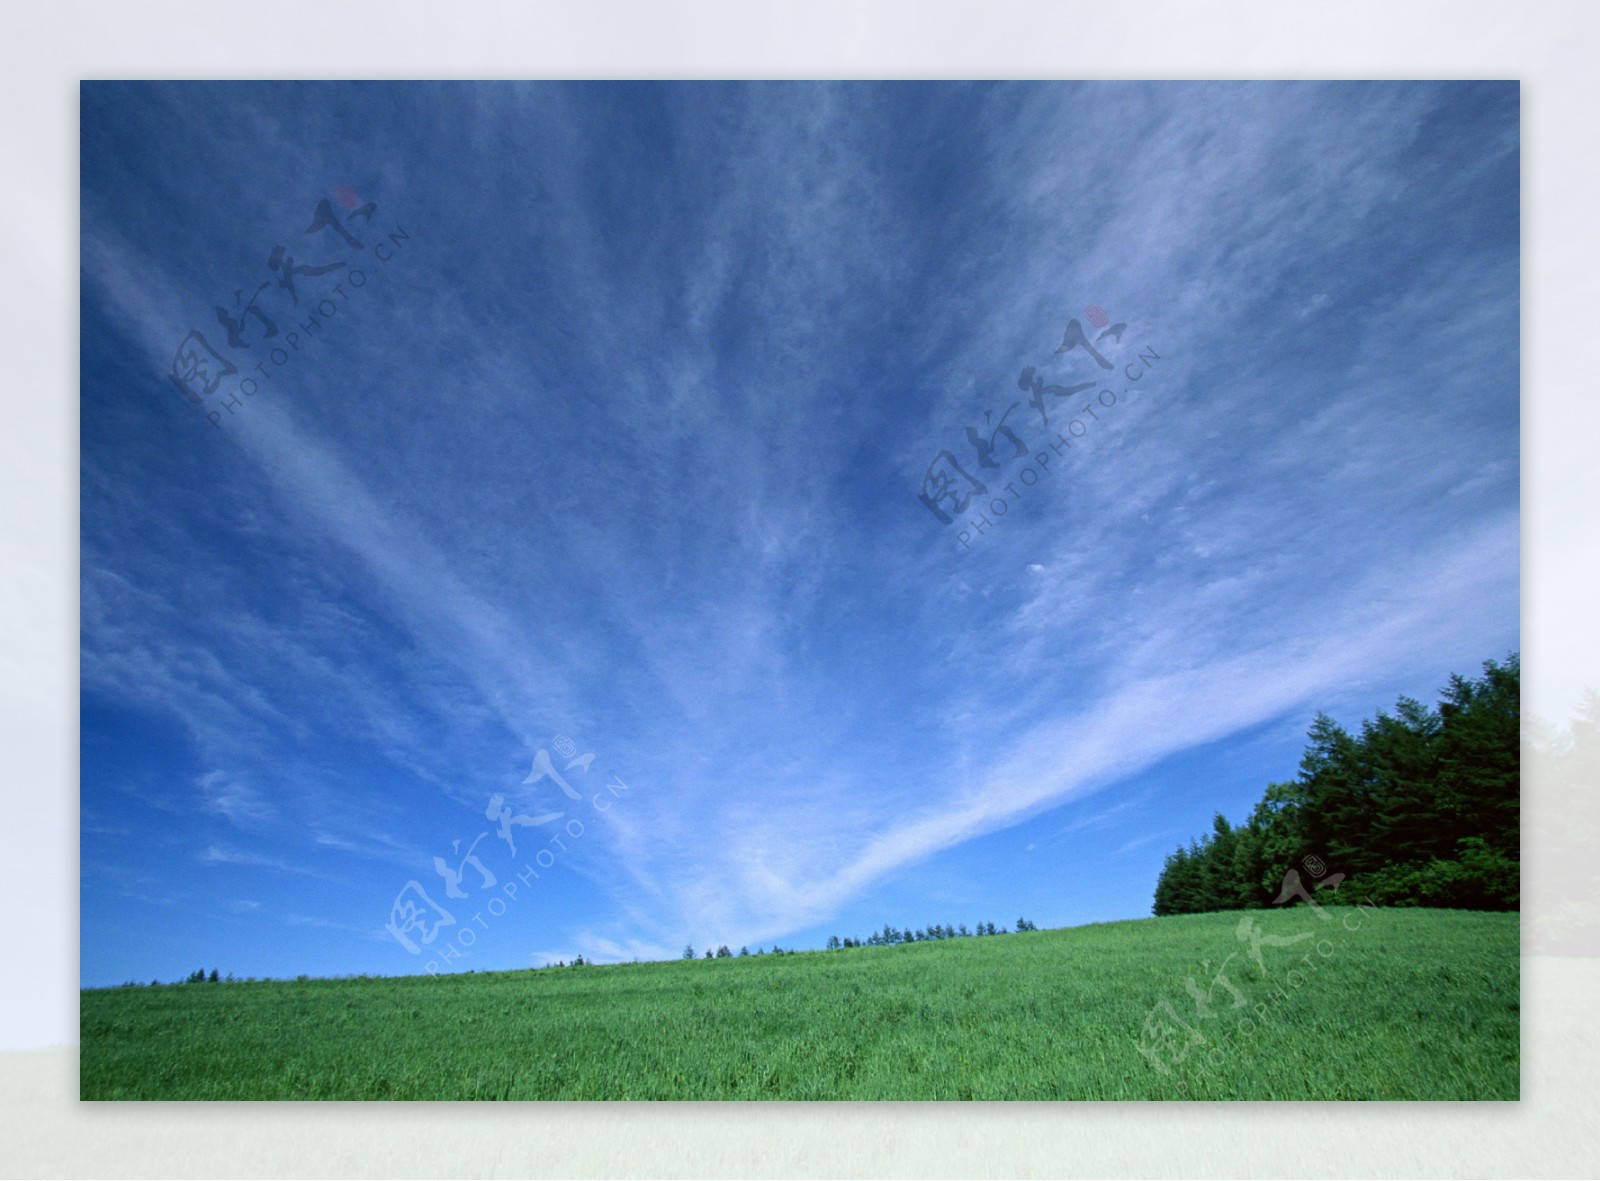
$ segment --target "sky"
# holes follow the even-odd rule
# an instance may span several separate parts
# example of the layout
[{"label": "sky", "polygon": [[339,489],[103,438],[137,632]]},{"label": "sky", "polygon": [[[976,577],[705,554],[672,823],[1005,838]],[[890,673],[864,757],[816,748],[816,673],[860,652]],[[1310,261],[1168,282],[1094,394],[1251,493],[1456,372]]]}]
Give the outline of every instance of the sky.
[{"label": "sky", "polygon": [[243,976],[425,973],[675,957],[685,947],[805,947],[883,927],[1029,919],[1043,928],[1147,916],[1163,857],[1223,814],[1241,821],[1269,782],[1291,778],[1317,710],[1350,724],[1519,648],[1519,91],[1512,83],[1095,83],[747,84],[84,83],[81,93],[81,982],[180,979],[199,966]]}]

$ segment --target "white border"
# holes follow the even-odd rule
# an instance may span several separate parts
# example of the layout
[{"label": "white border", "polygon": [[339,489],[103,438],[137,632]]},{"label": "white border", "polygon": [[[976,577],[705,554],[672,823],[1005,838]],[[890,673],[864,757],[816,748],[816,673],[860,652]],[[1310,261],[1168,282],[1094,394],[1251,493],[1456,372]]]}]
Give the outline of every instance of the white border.
[{"label": "white border", "polygon": [[[246,5],[90,3],[5,6],[0,24],[6,138],[3,308],[8,378],[0,392],[0,606],[9,625],[0,658],[0,777],[10,895],[7,967],[0,974],[0,1045],[75,1038],[77,959],[76,823],[77,559],[77,80],[114,77],[520,78],[525,77],[1520,78],[1524,120],[1524,654],[1529,709],[1559,717],[1600,673],[1595,595],[1596,414],[1585,357],[1595,337],[1597,94],[1600,4],[1396,0],[1092,3],[733,2],[663,3],[342,3],[337,0],[273,0]],[[0,1174],[44,1176],[1593,1176],[1600,1165],[1592,1108],[1599,1068],[1589,1010],[1600,984],[1600,961],[1536,957],[1524,961],[1523,1101],[1504,1105],[524,1105],[502,1110],[439,1105],[77,1105],[75,1047],[0,1053]],[[1525,861],[1529,897],[1552,892],[1531,837]]]}]

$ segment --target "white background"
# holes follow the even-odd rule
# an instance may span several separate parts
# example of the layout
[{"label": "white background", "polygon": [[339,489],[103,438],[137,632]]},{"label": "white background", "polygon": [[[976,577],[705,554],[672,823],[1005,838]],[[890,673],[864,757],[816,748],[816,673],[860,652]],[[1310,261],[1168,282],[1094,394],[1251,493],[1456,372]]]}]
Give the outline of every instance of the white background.
[{"label": "white background", "polygon": [[[1497,1105],[581,1105],[523,1105],[507,1109],[445,1105],[83,1105],[77,1104],[77,82],[84,78],[1514,78],[1523,81],[1523,417],[1525,709],[1561,721],[1587,684],[1600,685],[1600,623],[1596,623],[1597,429],[1590,356],[1596,334],[1599,5],[1382,2],[1000,3],[362,3],[250,0],[240,3],[6,5],[0,15],[5,120],[0,286],[6,366],[0,429],[0,824],[7,891],[0,992],[0,1174],[29,1176],[1596,1176],[1600,1163],[1593,1108],[1600,1057],[1592,1007],[1600,995],[1600,962],[1566,955],[1524,958],[1523,1101]],[[1543,857],[1530,842],[1524,858],[1528,907],[1559,897],[1571,874],[1594,875],[1586,851]],[[1560,811],[1547,786],[1528,782],[1524,799]]]}]

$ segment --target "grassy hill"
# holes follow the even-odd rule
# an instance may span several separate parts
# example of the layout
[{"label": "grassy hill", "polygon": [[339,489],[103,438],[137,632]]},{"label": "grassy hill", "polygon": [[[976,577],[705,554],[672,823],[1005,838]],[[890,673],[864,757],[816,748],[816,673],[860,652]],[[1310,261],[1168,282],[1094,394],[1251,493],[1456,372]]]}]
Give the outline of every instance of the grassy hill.
[{"label": "grassy hill", "polygon": [[[82,1099],[938,1100],[1329,1099],[1515,1100],[1519,1089],[1519,922],[1517,914],[1405,909],[1302,908],[1179,916],[985,938],[789,955],[430,977],[340,979],[88,990],[81,993]],[[1184,983],[1191,978],[1210,1015],[1203,1017]],[[1239,938],[1244,915],[1256,925]]]}]

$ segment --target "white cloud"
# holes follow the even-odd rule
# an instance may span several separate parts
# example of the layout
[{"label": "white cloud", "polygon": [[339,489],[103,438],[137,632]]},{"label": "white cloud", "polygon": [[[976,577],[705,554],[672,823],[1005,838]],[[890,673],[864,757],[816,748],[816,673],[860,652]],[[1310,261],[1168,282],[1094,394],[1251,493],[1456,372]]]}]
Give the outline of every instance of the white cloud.
[{"label": "white cloud", "polygon": [[235,776],[225,771],[214,770],[199,777],[197,781],[202,797],[201,806],[207,812],[221,816],[237,828],[256,828],[275,817],[275,809],[257,791]]},{"label": "white cloud", "polygon": [[232,849],[217,845],[211,845],[198,855],[198,860],[208,865],[230,865],[270,869],[285,872],[315,876],[311,870],[284,860],[251,852]]}]

